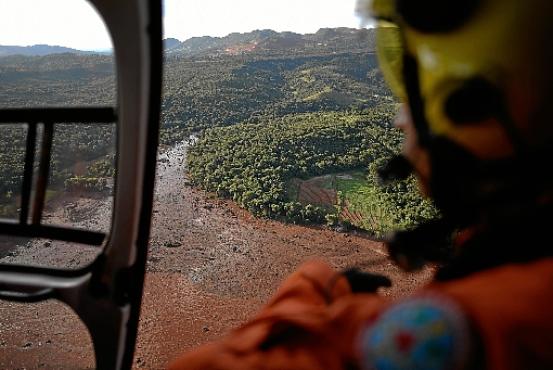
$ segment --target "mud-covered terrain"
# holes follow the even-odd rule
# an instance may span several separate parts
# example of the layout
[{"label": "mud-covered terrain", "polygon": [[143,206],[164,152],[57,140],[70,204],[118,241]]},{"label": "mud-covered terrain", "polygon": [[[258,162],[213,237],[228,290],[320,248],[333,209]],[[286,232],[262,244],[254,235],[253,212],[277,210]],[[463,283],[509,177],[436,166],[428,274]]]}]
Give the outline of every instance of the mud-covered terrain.
[{"label": "mud-covered terrain", "polygon": [[[251,316],[268,298],[284,278],[304,261],[315,258],[324,259],[339,269],[354,266],[389,275],[394,281],[394,287],[381,293],[395,297],[406,294],[430,277],[431,272],[427,270],[415,275],[404,275],[388,261],[381,245],[362,236],[256,219],[231,203],[215,199],[204,193],[186,186],[184,162],[186,146],[182,143],[160,155],[147,274],[134,368],[160,369],[181,352],[219,337]],[[81,369],[94,367],[91,343],[83,325],[69,309],[56,302],[46,302],[30,305],[0,302],[0,369]],[[19,248],[5,252],[0,262],[25,263],[74,268],[90,262],[97,252],[43,241],[24,241]],[[81,195],[54,201],[48,210],[48,220],[53,223],[70,222],[75,225],[103,229],[109,222],[111,200],[85,197]]]}]

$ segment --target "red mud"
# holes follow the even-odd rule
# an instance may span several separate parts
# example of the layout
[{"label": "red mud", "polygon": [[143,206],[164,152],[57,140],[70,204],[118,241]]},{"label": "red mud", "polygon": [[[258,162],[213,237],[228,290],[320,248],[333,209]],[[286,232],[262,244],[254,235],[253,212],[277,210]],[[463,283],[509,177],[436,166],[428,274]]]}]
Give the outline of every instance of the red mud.
[{"label": "red mud", "polygon": [[[281,281],[304,261],[316,258],[325,260],[339,269],[355,266],[371,271],[389,275],[395,283],[394,287],[381,293],[394,297],[400,297],[410,292],[430,277],[430,270],[408,275],[401,272],[388,261],[383,246],[362,236],[255,219],[232,203],[211,199],[202,192],[183,186],[183,156],[175,155],[170,161],[160,164],[147,272],[138,340],[134,363],[136,369],[161,369],[181,352],[219,337],[246,320],[269,298]],[[29,305],[0,302],[0,369],[77,369],[94,368],[94,363],[90,341],[84,327],[70,310],[59,303],[51,302]],[[40,256],[41,263],[46,263],[55,255],[56,263],[69,263],[78,256],[61,249]],[[30,261],[27,254],[39,252],[32,244],[24,251],[16,251],[5,259]],[[90,215],[89,220],[98,217],[105,223],[106,214]],[[91,202],[84,197],[81,202]],[[51,215],[55,221],[56,210]]]}]

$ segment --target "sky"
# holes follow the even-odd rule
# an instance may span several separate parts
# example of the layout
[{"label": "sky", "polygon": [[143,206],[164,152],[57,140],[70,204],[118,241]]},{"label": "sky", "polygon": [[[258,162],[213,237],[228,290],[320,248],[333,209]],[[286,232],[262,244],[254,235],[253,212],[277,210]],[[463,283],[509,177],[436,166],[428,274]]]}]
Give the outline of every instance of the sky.
[{"label": "sky", "polygon": [[[354,14],[356,0],[164,0],[164,38],[173,37],[182,41],[195,36],[224,36],[232,32],[247,32],[257,29],[272,29],[276,31],[289,31],[301,33],[312,33],[323,27],[360,27],[360,20]],[[87,0],[0,0],[0,45],[14,45],[27,46],[37,44],[59,45],[84,50],[103,50],[111,48],[111,41],[102,20]]]}]

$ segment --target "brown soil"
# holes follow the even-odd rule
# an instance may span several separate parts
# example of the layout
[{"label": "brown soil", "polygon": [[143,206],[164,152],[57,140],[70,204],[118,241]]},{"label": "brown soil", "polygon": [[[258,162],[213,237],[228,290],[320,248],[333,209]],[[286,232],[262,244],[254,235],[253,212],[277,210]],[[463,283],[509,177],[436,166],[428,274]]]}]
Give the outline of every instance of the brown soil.
[{"label": "brown soil", "polygon": [[[395,283],[394,287],[381,293],[393,297],[400,297],[410,292],[430,277],[432,271],[426,270],[417,274],[404,274],[389,262],[382,245],[362,236],[256,219],[230,202],[213,199],[203,192],[183,186],[184,156],[173,150],[159,165],[156,196],[147,272],[134,368],[161,369],[181,352],[219,337],[246,320],[266,301],[284,278],[306,260],[323,258],[338,269],[354,266],[389,275]],[[0,302],[0,369],[65,369],[94,368],[94,362],[89,338],[84,327],[69,309],[58,303],[50,302],[28,305]],[[93,252],[83,254],[84,260],[72,249],[50,246],[46,254],[43,241],[39,244],[33,242],[16,249],[0,261],[54,265],[67,264],[73,266],[88,262]],[[88,214],[85,220],[75,219],[92,227],[98,222],[105,223],[109,215],[98,199],[74,198],[70,202],[84,205],[86,209],[96,207],[99,212]],[[63,206],[50,211],[50,218],[54,223],[62,221]]]},{"label": "brown soil", "polygon": [[334,206],[337,202],[337,192],[333,189],[327,189],[323,186],[325,182],[328,182],[328,175],[326,176],[321,176],[312,178],[308,180],[299,180],[298,191],[298,201],[305,204],[313,204],[330,206]]}]

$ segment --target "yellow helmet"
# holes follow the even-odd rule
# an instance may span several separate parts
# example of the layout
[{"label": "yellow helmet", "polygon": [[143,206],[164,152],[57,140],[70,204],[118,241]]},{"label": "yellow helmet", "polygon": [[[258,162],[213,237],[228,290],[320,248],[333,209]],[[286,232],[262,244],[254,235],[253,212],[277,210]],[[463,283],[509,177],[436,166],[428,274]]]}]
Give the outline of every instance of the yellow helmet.
[{"label": "yellow helmet", "polygon": [[[415,230],[397,233],[388,245],[391,256],[409,268],[418,265],[421,260],[440,260],[443,245],[455,229],[466,227],[490,232],[495,236],[480,244],[492,245],[485,263],[457,270],[476,270],[487,264],[498,263],[502,258],[520,260],[551,254],[551,250],[537,246],[522,250],[502,235],[509,229],[514,236],[516,230],[526,230],[517,234],[521,241],[538,228],[548,229],[553,211],[553,172],[548,162],[553,158],[553,126],[550,122],[553,111],[553,49],[550,39],[553,35],[553,0],[358,0],[358,11],[365,17],[376,21],[377,51],[381,69],[392,91],[409,106],[420,145],[428,151],[430,174],[428,189],[443,217],[420,226]],[[387,170],[389,178],[403,178],[410,172],[407,161],[399,156]],[[480,253],[467,258],[470,253],[457,260],[466,262],[478,260]]]},{"label": "yellow helmet", "polygon": [[[402,100],[409,103],[421,145],[430,149],[431,160],[441,162],[430,165],[437,187],[452,186],[446,177],[452,173],[442,174],[443,167],[454,167],[461,163],[467,166],[482,166],[483,176],[489,176],[489,167],[503,170],[508,167],[497,163],[514,160],[524,163],[534,159],[534,153],[553,152],[553,127],[549,122],[549,108],[553,101],[553,51],[549,38],[553,36],[553,1],[549,0],[367,0],[358,2],[358,12],[377,21],[377,51],[382,71],[393,92]],[[481,188],[472,191],[479,192],[484,191],[480,179],[478,184],[468,184]],[[431,189],[434,199],[439,192],[448,190]],[[507,181],[501,173],[502,181]]]}]

